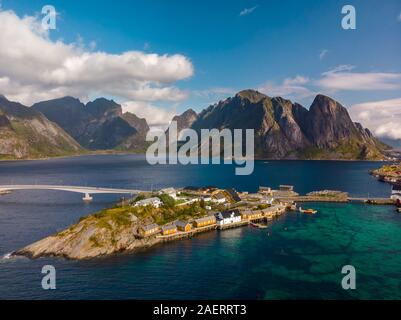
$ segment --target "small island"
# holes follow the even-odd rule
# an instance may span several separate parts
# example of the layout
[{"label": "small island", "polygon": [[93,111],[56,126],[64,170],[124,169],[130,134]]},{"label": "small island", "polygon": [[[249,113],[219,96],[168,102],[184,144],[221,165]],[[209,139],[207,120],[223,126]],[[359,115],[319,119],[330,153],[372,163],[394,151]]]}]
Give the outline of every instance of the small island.
[{"label": "small island", "polygon": [[401,162],[397,162],[393,164],[389,164],[385,165],[378,169],[371,171],[371,174],[381,181],[390,183],[395,184],[400,184],[401,186]]},{"label": "small island", "polygon": [[[45,256],[54,256],[78,260],[94,258],[120,252],[137,250],[151,247],[160,243],[192,237],[199,233],[244,226],[253,223],[272,220],[294,207],[292,202],[284,202],[274,196],[274,191],[269,188],[262,189],[256,194],[240,193],[232,189],[225,190],[213,187],[197,188],[188,187],[178,190],[171,188],[164,189],[157,192],[140,194],[133,199],[122,200],[114,206],[82,218],[74,225],[63,231],[41,240],[13,253],[13,255],[21,255],[33,258],[37,258]],[[282,195],[297,195],[292,191],[288,191],[283,189],[276,191]]]},{"label": "small island", "polygon": [[19,255],[35,258],[47,256],[63,257],[68,259],[81,260],[105,256],[121,252],[130,252],[151,247],[166,242],[190,238],[200,233],[242,227],[248,225],[257,228],[266,228],[267,223],[282,215],[289,210],[296,211],[306,214],[315,214],[315,210],[298,208],[296,203],[321,202],[344,202],[355,201],[373,204],[395,204],[394,199],[365,199],[349,198],[347,193],[339,191],[327,190],[311,192],[305,195],[300,195],[295,191],[293,186],[281,185],[277,191],[269,187],[260,187],[257,193],[239,192],[233,189],[222,189],[215,187],[188,187],[180,189],[168,188],[155,192],[144,192],[131,199],[123,199],[113,206],[82,218],[74,225],[65,230],[34,243],[13,253],[14,256]]}]

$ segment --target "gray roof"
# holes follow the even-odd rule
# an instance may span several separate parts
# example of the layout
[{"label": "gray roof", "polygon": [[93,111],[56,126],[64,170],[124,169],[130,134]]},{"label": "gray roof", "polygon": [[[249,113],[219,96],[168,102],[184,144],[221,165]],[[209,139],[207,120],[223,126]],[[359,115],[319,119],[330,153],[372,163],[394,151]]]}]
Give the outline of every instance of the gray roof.
[{"label": "gray roof", "polygon": [[242,210],[242,214],[246,215],[250,215],[253,214],[253,211],[247,210],[243,211]]},{"label": "gray roof", "polygon": [[176,221],[176,226],[179,227],[185,228],[189,223],[190,222],[184,221],[178,221],[177,223]]},{"label": "gray roof", "polygon": [[238,209],[233,210],[225,211],[219,213],[218,216],[219,218],[220,216],[224,219],[229,218],[231,218],[232,214],[235,217],[241,216],[241,215]]},{"label": "gray roof", "polygon": [[165,225],[167,226],[163,226],[160,228],[164,231],[175,229],[176,229],[176,225]]},{"label": "gray roof", "polygon": [[211,220],[211,219],[216,220],[216,217],[211,215],[209,216],[204,217],[194,220],[199,223],[199,222],[203,222]]},{"label": "gray roof", "polygon": [[161,201],[158,197],[154,197],[152,198],[144,199],[137,202],[135,203],[138,204],[143,205],[155,203],[153,202],[161,202]]},{"label": "gray roof", "polygon": [[159,228],[159,225],[155,223],[153,224],[148,225],[140,227],[145,231],[151,230],[155,228]]},{"label": "gray roof", "polygon": [[162,193],[175,193],[177,192],[174,188],[170,187],[168,188],[166,188],[159,191]]},{"label": "gray roof", "polygon": [[225,199],[225,198],[224,194],[220,193],[217,193],[214,197],[217,199]]}]

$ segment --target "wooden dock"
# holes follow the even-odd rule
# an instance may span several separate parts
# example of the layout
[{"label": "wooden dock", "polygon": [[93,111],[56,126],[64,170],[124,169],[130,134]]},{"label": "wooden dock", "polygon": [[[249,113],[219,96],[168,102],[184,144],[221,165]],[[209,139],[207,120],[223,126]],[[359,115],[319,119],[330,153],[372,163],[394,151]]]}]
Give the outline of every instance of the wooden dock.
[{"label": "wooden dock", "polygon": [[155,237],[159,239],[160,239],[164,242],[172,241],[177,240],[189,238],[191,238],[197,234],[212,231],[217,229],[217,225],[213,223],[213,225],[197,228],[191,230],[187,232],[178,231],[178,232],[172,235],[159,235]]},{"label": "wooden dock", "polygon": [[377,205],[395,205],[396,203],[394,199],[388,198],[366,198],[360,197],[362,198],[355,197],[352,197],[348,198],[350,202],[356,202],[368,204]]},{"label": "wooden dock", "polygon": [[349,197],[345,198],[325,197],[302,196],[296,196],[298,197],[284,198],[280,198],[280,200],[289,202],[290,201],[301,203],[306,202],[313,202],[336,203],[346,203],[351,202],[368,204],[377,205],[395,205],[395,200],[388,198],[378,198],[370,197],[372,198],[364,197]]}]

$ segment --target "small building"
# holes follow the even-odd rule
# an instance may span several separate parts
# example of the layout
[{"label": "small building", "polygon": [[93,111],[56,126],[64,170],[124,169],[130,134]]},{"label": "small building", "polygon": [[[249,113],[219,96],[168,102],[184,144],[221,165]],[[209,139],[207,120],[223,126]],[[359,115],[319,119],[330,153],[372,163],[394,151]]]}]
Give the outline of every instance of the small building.
[{"label": "small building", "polygon": [[258,210],[254,211],[247,210],[242,212],[241,213],[242,220],[255,220],[260,219],[264,216],[263,215],[262,211]]},{"label": "small building", "polygon": [[201,200],[205,201],[206,202],[211,202],[212,201],[212,197],[209,195],[203,195],[202,197],[201,195]]},{"label": "small building", "polygon": [[192,225],[186,221],[178,221],[177,223],[176,221],[176,226],[178,230],[183,232],[187,232],[191,231],[192,227]]},{"label": "small building", "polygon": [[144,199],[139,201],[134,204],[134,207],[137,207],[142,206],[140,207],[147,206],[152,206],[156,208],[159,208],[163,203],[158,197],[154,197],[152,198]]},{"label": "small building", "polygon": [[280,191],[285,191],[290,192],[294,191],[294,186],[288,185],[280,185],[279,188]]},{"label": "small building", "polygon": [[216,224],[216,217],[212,215],[197,219],[194,222],[194,226],[197,228],[208,226]]},{"label": "small building", "polygon": [[175,188],[169,187],[171,188],[166,188],[161,190],[158,192],[160,195],[164,194],[169,196],[176,200],[178,199],[177,194],[177,192]]},{"label": "small building", "polygon": [[261,199],[261,202],[265,204],[272,205],[274,201],[274,198],[272,197],[268,197]]},{"label": "small building", "polygon": [[222,192],[218,192],[220,193],[215,194],[212,200],[212,202],[214,202],[220,204],[224,204],[227,200],[223,193]]},{"label": "small building", "polygon": [[273,195],[273,192],[271,188],[269,187],[260,186],[259,189],[259,193],[265,195],[269,196]]},{"label": "small building", "polygon": [[226,191],[231,197],[234,201],[235,202],[240,202],[241,200],[241,199],[238,194],[237,191],[231,188],[232,189],[227,189]]},{"label": "small building", "polygon": [[168,226],[163,226],[161,227],[162,235],[172,235],[176,233],[177,233],[177,226],[175,225],[166,225]]},{"label": "small building", "polygon": [[263,216],[266,217],[271,217],[278,213],[278,211],[277,207],[273,206],[274,207],[271,207],[261,210]]},{"label": "small building", "polygon": [[160,233],[160,226],[156,224],[149,224],[151,225],[141,226],[140,226],[138,231],[140,236],[144,238]]},{"label": "small building", "polygon": [[240,222],[242,221],[241,215],[238,209],[234,209],[236,210],[232,210],[220,212],[216,214],[216,218],[217,224],[218,226],[222,226]]}]

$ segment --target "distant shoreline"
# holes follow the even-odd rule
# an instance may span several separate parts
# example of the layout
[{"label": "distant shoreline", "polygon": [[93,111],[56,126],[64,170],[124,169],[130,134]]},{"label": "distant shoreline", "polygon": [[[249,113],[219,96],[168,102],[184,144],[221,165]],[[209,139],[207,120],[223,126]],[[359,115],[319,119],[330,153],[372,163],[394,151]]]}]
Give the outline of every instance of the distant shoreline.
[{"label": "distant shoreline", "polygon": [[[35,158],[13,159],[0,159],[0,163],[5,162],[12,162],[35,161],[42,161],[58,159],[63,159],[76,158],[86,156],[109,155],[146,155],[146,153],[121,151],[107,150],[102,150],[100,151],[96,151],[85,153],[69,155],[55,156],[51,157]],[[371,160],[365,159],[367,160],[361,159],[287,159],[285,158],[281,159],[269,158],[265,158],[256,157],[253,161],[313,161],[317,162],[319,161],[342,162],[377,162],[379,163],[392,162],[392,160]]]}]

